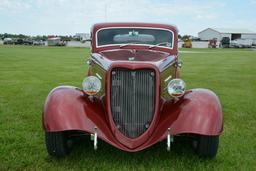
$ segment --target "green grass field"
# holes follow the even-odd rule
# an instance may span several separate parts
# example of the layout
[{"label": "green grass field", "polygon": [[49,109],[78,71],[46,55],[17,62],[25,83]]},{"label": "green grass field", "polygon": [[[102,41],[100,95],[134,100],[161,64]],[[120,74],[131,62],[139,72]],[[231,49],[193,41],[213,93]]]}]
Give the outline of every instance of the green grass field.
[{"label": "green grass field", "polygon": [[184,63],[182,70],[182,77],[187,84],[188,88],[204,87],[213,90],[220,98],[223,106],[224,118],[224,131],[220,139],[219,151],[215,159],[209,160],[205,160],[200,158],[195,155],[186,142],[174,142],[171,152],[166,152],[166,142],[162,142],[144,151],[136,153],[127,153],[119,150],[101,141],[99,143],[98,150],[94,152],[92,142],[86,140],[82,143],[78,144],[70,155],[64,159],[56,159],[51,157],[47,154],[44,142],[44,133],[42,127],[41,114],[45,98],[51,89],[60,85],[72,85],[80,87],[87,68],[84,62],[89,55],[89,49],[79,48],[59,48],[12,46],[0,46],[0,170],[44,170],[48,169],[53,170],[61,170],[65,169],[74,170],[168,170],[237,170],[256,170],[256,51],[236,49],[182,49],[180,56]]}]

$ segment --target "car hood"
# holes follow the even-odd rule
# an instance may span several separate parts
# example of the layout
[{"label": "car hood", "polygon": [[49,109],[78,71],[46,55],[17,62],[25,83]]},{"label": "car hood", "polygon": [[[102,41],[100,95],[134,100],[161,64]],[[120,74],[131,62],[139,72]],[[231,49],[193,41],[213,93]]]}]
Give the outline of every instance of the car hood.
[{"label": "car hood", "polygon": [[144,61],[157,61],[161,60],[165,58],[170,55],[168,53],[164,52],[149,50],[139,50],[123,49],[119,49],[117,50],[113,50],[103,51],[99,53],[103,56],[104,56],[110,60],[114,61],[123,60]]},{"label": "car hood", "polygon": [[159,68],[160,71],[164,70],[166,66],[170,65],[170,63],[174,63],[176,58],[176,56],[175,55],[171,55],[168,53],[159,51],[151,50],[141,50],[135,49],[137,50],[131,49],[118,49],[116,50],[111,50],[103,51],[99,53],[93,53],[92,56],[92,60],[93,60],[98,64],[102,66],[105,70],[109,70],[108,69],[111,65],[112,64],[120,62],[135,63],[149,63],[154,65]]}]

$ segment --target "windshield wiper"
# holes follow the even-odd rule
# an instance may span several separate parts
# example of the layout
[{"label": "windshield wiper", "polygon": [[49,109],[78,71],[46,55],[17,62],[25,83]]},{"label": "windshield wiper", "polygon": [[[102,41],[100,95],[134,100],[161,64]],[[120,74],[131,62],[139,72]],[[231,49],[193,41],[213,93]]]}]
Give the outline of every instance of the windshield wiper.
[{"label": "windshield wiper", "polygon": [[162,45],[166,45],[167,47],[171,47],[171,43],[169,42],[163,42],[153,45],[149,46],[149,49]]},{"label": "windshield wiper", "polygon": [[123,44],[118,47],[122,48],[126,46],[134,44],[135,43],[126,43],[128,44]]},{"label": "windshield wiper", "polygon": [[[166,45],[167,47],[171,47],[171,43],[169,42],[163,42],[153,45],[151,45],[150,44],[149,49],[162,45]],[[136,43],[126,43],[128,44],[123,44],[118,47],[122,48],[126,46],[135,44],[136,46]]]}]

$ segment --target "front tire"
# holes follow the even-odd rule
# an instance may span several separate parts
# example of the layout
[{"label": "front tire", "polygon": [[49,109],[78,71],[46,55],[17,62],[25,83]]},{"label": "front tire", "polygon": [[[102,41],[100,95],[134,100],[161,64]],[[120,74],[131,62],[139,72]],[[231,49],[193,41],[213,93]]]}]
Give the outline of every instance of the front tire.
[{"label": "front tire", "polygon": [[45,142],[48,154],[52,156],[59,157],[64,157],[70,153],[71,148],[71,144],[68,139],[67,132],[45,132]]},{"label": "front tire", "polygon": [[193,146],[194,146],[195,152],[201,157],[208,158],[212,158],[216,156],[218,149],[219,140],[219,136],[206,136],[200,135],[196,141]]}]

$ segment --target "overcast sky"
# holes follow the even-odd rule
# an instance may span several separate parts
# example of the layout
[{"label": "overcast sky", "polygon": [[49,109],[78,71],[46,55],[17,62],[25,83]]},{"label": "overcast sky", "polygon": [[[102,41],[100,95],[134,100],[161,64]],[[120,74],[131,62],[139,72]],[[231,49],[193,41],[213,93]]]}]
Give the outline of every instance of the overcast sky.
[{"label": "overcast sky", "polygon": [[198,32],[208,27],[227,28],[239,28],[248,29],[256,32],[256,0],[216,0],[212,1],[200,0],[0,0],[0,33],[10,33],[34,35],[50,35],[54,34],[63,35],[72,35],[76,33],[84,32],[88,33],[92,24],[99,22],[134,22],[151,22],[175,24],[182,35],[189,34],[196,36]]}]

